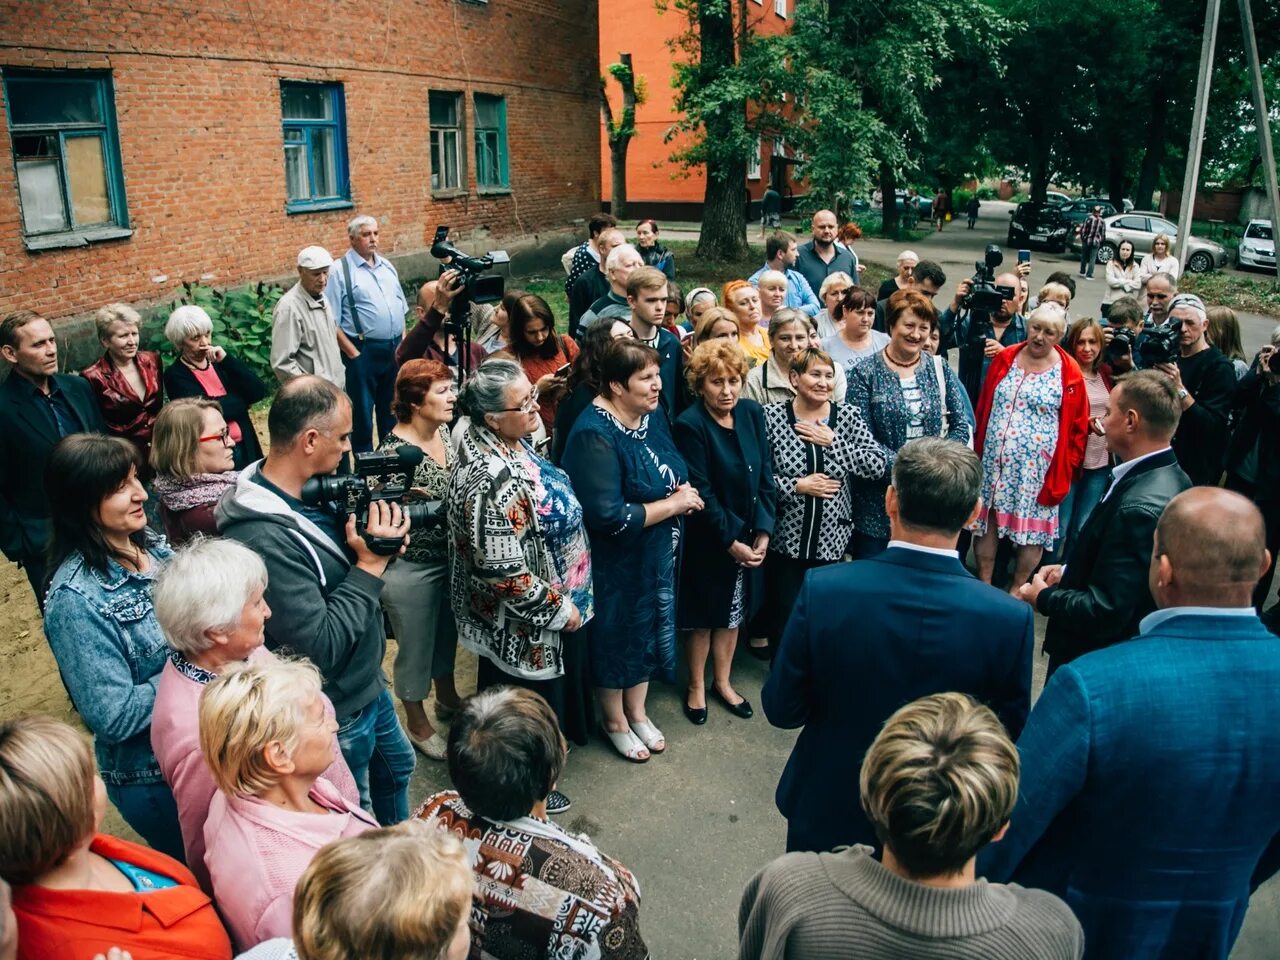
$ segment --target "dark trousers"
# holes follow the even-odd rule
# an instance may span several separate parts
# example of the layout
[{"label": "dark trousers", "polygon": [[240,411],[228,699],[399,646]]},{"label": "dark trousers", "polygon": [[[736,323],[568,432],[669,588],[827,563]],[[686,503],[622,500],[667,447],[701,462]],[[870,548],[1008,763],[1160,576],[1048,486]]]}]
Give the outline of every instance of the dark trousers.
[{"label": "dark trousers", "polygon": [[809,570],[826,565],[831,561],[797,559],[775,552],[769,552],[765,566],[766,606],[769,638],[771,647],[776,650],[780,642],[806,575]]},{"label": "dark trousers", "polygon": [[379,441],[389,433],[396,422],[390,410],[398,368],[394,354],[402,338],[396,337],[388,340],[372,340],[356,341],[361,353],[354,359],[343,358],[346,376],[346,391],[351,401],[353,424],[351,441],[353,452],[367,452],[373,450],[373,423],[375,415]]},{"label": "dark trousers", "polygon": [[1083,243],[1082,248],[1080,264],[1080,274],[1092,278],[1097,255],[1099,248],[1098,244]]},{"label": "dark trousers", "polygon": [[[1271,563],[1258,582],[1253,595],[1253,605],[1261,614],[1275,577],[1277,552],[1280,551],[1280,503],[1270,498],[1265,502],[1260,502],[1257,495],[1260,492],[1255,485],[1234,474],[1228,473],[1225,483],[1225,488],[1239,493],[1251,499],[1258,507],[1263,516],[1265,525],[1265,545],[1271,556]],[[1271,498],[1275,496],[1274,491],[1267,491]]]},{"label": "dark trousers", "polygon": [[543,680],[532,680],[506,673],[493,663],[488,657],[480,656],[478,660],[477,673],[477,692],[496,686],[507,686],[523,688],[539,694],[545,699],[556,716],[562,731],[568,739],[564,717],[566,712],[566,684],[564,676]]},{"label": "dark trousers", "polygon": [[46,572],[46,562],[44,556],[23,560],[21,564],[26,574],[35,595],[39,609],[42,614],[44,610],[44,591]]}]

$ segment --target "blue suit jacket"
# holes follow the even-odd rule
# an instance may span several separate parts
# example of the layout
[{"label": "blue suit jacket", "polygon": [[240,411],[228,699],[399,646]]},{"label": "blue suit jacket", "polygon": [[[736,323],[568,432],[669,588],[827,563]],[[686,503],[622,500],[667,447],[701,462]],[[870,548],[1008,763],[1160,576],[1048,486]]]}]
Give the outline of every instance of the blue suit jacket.
[{"label": "blue suit jacket", "polygon": [[893,546],[876,558],[814,569],[806,577],[763,690],[762,704],[770,723],[783,728],[804,726],[778,784],[776,806],[789,822],[789,849],[829,849],[840,844],[879,844],[860,807],[858,781],[863,755],[893,711],[919,697],[945,691],[965,692],[992,707],[1015,738],[1028,716],[1034,635],[1032,608],[973,577],[957,559]]},{"label": "blue suit jacket", "polygon": [[1170,618],[1134,640],[1088,654],[1059,668],[1046,686],[1018,744],[1022,759],[1021,791],[1006,838],[982,851],[977,867],[987,878],[1049,889],[1066,900],[1084,926],[1088,958],[1227,958],[1247,909],[1251,876],[1262,852],[1280,832],[1280,642],[1256,618],[1186,613]]}]

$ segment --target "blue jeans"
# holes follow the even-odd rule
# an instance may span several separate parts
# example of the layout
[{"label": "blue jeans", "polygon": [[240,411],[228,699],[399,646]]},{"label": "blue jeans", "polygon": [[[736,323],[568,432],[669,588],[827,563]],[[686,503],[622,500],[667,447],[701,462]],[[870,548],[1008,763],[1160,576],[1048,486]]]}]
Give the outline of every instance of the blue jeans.
[{"label": "blue jeans", "polygon": [[373,449],[373,421],[376,415],[379,440],[390,432],[396,422],[391,412],[397,368],[395,352],[402,338],[397,337],[387,340],[373,340],[355,341],[361,352],[354,360],[343,357],[346,379],[346,390],[352,405],[352,448],[354,452],[367,452]]},{"label": "blue jeans", "polygon": [[1111,467],[1106,466],[1099,468],[1082,470],[1081,474],[1072,485],[1066,497],[1059,507],[1059,536],[1053,551],[1053,562],[1064,563],[1069,562],[1071,548],[1084,524],[1103,496],[1111,474]]},{"label": "blue jeans", "polygon": [[1094,244],[1082,243],[1082,248],[1080,264],[1080,273],[1085,276],[1087,266],[1087,277],[1092,278],[1097,255],[1100,244]]},{"label": "blue jeans", "polygon": [[106,784],[108,798],[131,828],[136,832],[153,848],[185,864],[185,852],[175,800],[168,785],[162,781],[157,783],[120,785]]},{"label": "blue jeans", "polygon": [[358,786],[362,807],[372,812],[382,826],[390,826],[408,818],[408,786],[415,767],[414,751],[399,722],[390,693],[384,690],[377,698],[357,713],[341,720],[338,735],[339,746]]}]

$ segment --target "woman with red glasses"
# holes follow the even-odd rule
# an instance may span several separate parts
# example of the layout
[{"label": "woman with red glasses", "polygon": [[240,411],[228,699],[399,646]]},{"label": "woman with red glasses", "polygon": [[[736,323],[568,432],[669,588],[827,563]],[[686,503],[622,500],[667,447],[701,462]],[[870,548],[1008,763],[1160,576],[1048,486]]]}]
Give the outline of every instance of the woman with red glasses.
[{"label": "woman with red glasses", "polygon": [[160,513],[170,545],[177,547],[197,534],[217,536],[214,508],[224,492],[235,484],[236,475],[233,460],[234,443],[218,402],[204,397],[189,397],[173,401],[161,409],[153,429],[150,465],[154,471],[153,488],[160,501]]}]

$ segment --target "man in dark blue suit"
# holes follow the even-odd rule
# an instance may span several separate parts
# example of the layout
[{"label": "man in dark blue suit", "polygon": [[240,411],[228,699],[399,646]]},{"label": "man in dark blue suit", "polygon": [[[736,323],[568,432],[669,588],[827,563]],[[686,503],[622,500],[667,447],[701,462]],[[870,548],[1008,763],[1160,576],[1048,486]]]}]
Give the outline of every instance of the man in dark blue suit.
[{"label": "man in dark blue suit", "polygon": [[1137,638],[1080,657],[1058,668],[1047,685],[1018,743],[1023,767],[1020,794],[1005,838],[979,857],[978,871],[992,880],[1044,888],[1064,898],[1083,923],[1089,958],[1227,958],[1243,920],[1252,887],[1276,869],[1274,859],[1263,855],[1280,838],[1280,641],[1263,627],[1250,603],[1253,589],[1268,560],[1260,511],[1243,496],[1214,488],[1195,487],[1171,499],[1157,526],[1148,580],[1159,609],[1142,620]]},{"label": "man in dark blue suit", "polygon": [[1002,591],[978,581],[962,566],[955,548],[960,530],[979,515],[982,470],[976,455],[962,444],[937,438],[910,441],[897,454],[885,500],[893,537],[887,549],[875,558],[812,570],[806,577],[762,694],[763,709],[773,726],[803,728],[777,788],[776,805],[788,821],[787,850],[825,851],[842,844],[878,844],[873,828],[860,809],[858,777],[863,755],[889,716],[904,704],[936,692],[964,692],[989,705],[1016,739],[1028,715],[1034,638],[1032,610]]}]

